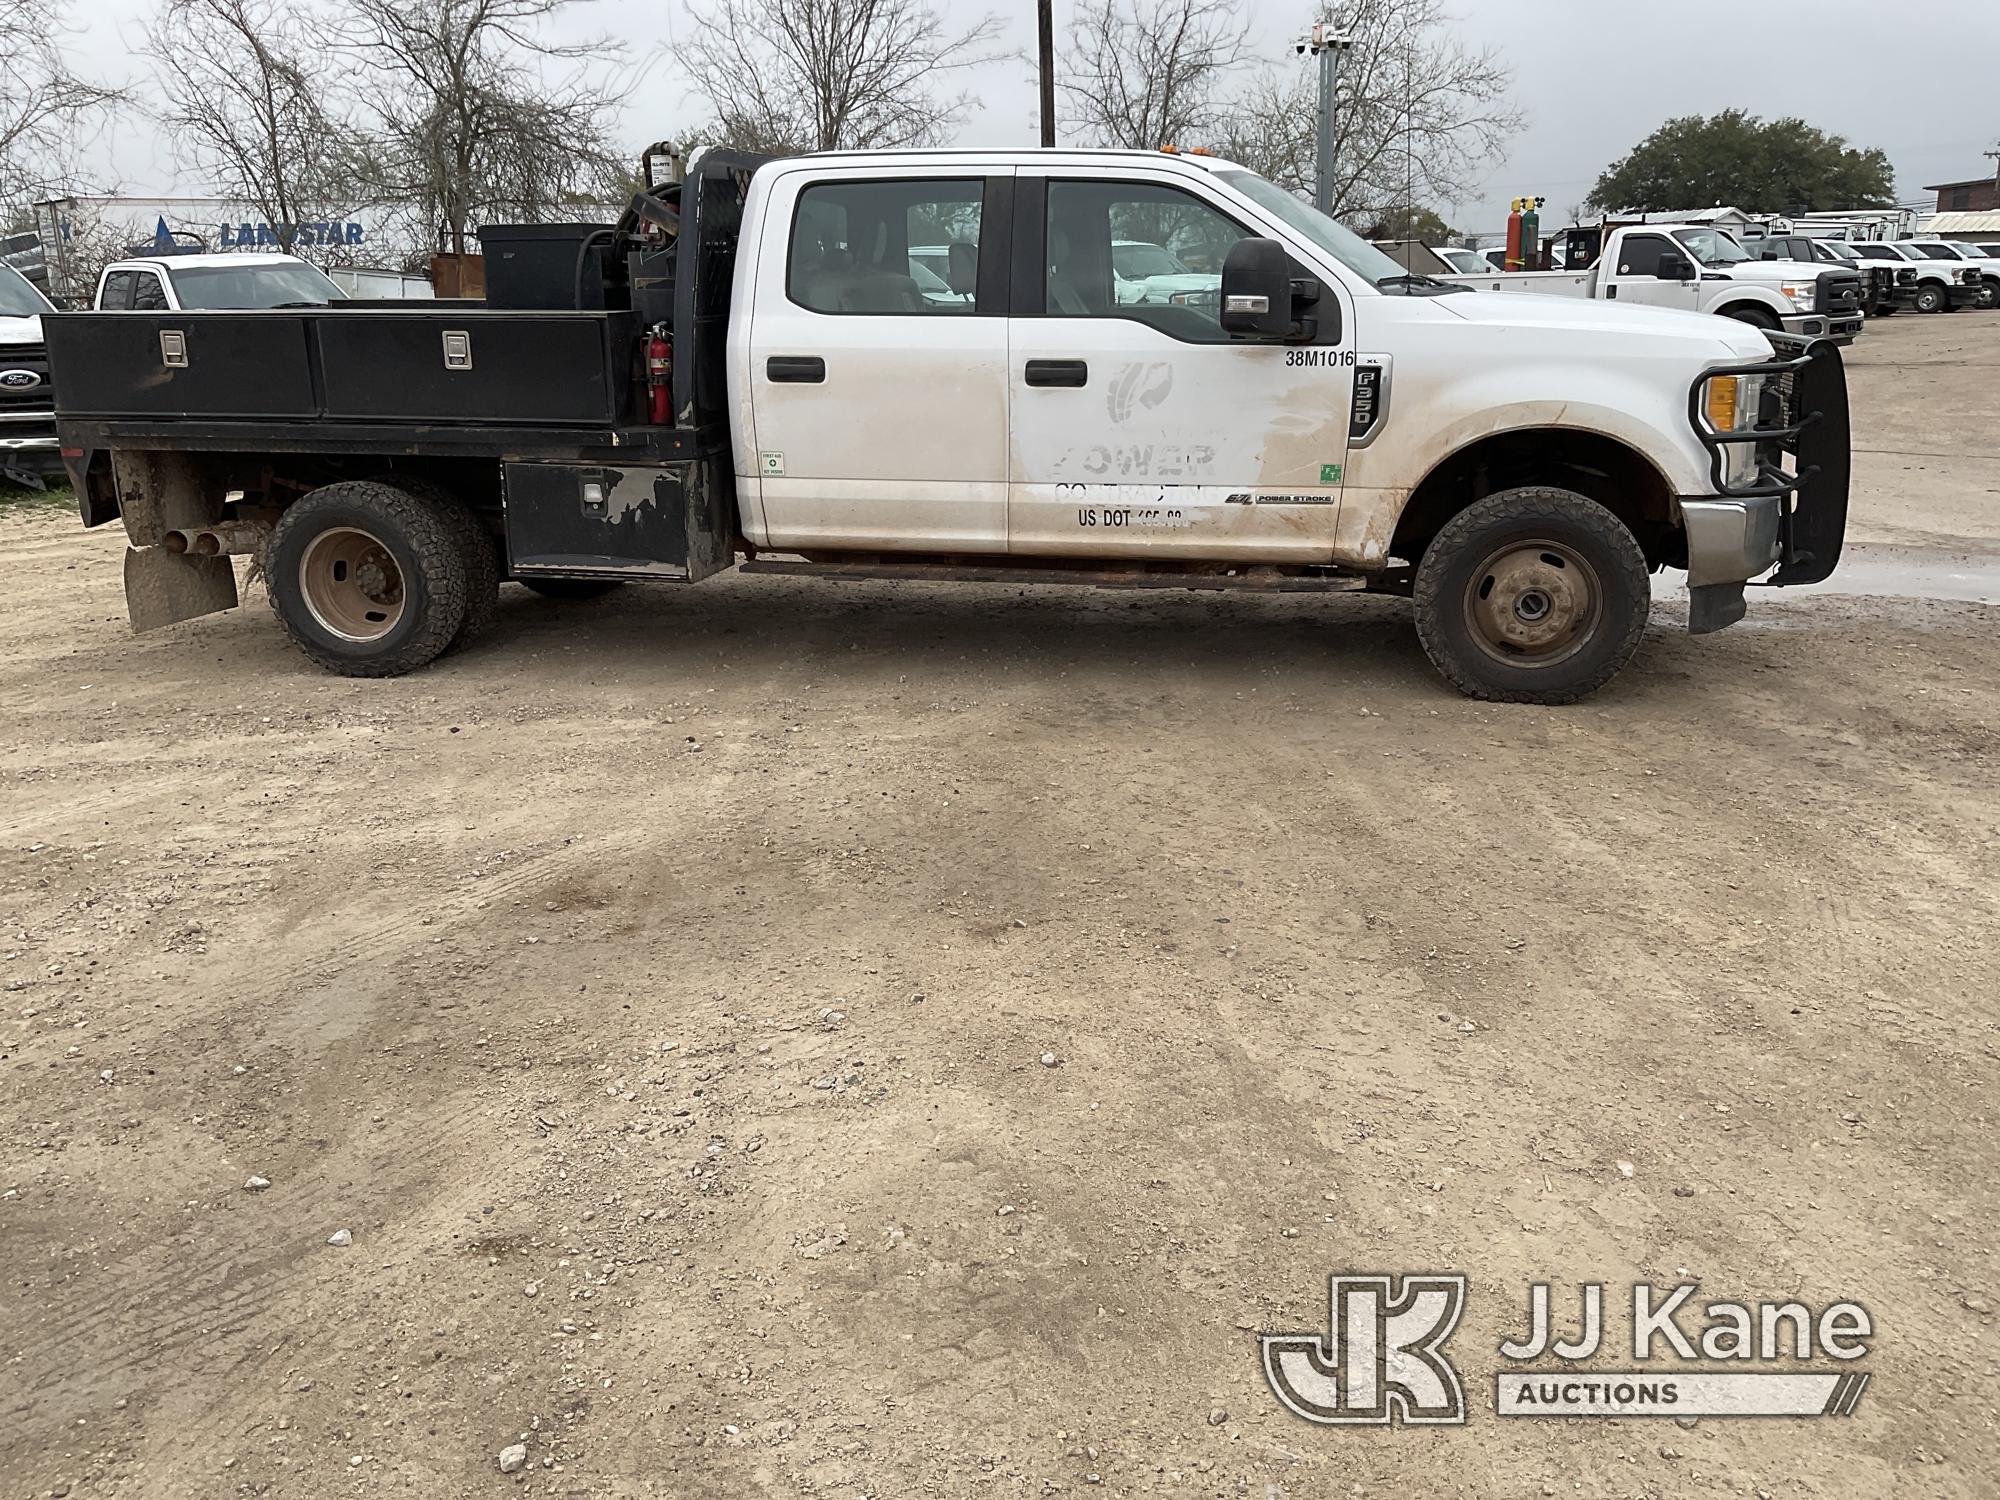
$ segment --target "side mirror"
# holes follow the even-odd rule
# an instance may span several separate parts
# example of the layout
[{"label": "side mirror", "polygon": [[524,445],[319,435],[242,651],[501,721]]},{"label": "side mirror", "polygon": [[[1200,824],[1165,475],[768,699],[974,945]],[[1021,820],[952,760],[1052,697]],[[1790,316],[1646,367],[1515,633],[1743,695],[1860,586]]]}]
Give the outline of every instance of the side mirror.
[{"label": "side mirror", "polygon": [[1293,332],[1291,263],[1283,247],[1274,239],[1250,237],[1239,240],[1229,250],[1223,266],[1220,289],[1220,320],[1222,328],[1232,336],[1267,341],[1284,341]]},{"label": "side mirror", "polygon": [[1775,261],[1781,258],[1779,252],[1774,249],[1764,249],[1759,256],[1761,260]]},{"label": "side mirror", "polygon": [[1687,281],[1693,279],[1694,272],[1692,262],[1683,256],[1671,253],[1663,253],[1657,265],[1655,275],[1657,279]]}]

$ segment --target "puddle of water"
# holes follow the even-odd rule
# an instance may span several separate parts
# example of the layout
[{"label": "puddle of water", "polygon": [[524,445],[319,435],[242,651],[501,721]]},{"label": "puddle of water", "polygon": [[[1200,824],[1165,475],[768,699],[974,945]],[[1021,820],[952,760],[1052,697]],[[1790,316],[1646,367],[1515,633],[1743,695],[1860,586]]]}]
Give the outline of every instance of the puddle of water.
[{"label": "puddle of water", "polygon": [[[1848,546],[1833,576],[1820,584],[1765,593],[1765,598],[1794,594],[1818,594],[1925,599],[2000,605],[2000,556],[1935,549]],[[1653,591],[1655,599],[1686,599],[1685,574],[1671,572],[1654,575]],[[1758,591],[1752,590],[1753,605]]]}]

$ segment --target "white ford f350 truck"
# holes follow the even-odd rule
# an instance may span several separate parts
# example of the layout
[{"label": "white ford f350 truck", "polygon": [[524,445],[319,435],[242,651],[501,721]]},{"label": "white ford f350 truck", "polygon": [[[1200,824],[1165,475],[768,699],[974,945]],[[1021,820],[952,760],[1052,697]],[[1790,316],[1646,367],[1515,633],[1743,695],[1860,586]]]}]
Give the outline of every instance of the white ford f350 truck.
[{"label": "white ford f350 truck", "polygon": [[[717,150],[697,156],[686,179],[650,185],[614,226],[579,226],[575,245],[489,267],[489,305],[59,315],[49,320],[64,443],[86,525],[124,522],[128,605],[138,627],[188,618],[237,603],[230,553],[256,553],[277,615],[306,656],[337,673],[378,676],[419,668],[490,618],[501,578],[570,596],[629,580],[695,581],[725,569],[825,577],[1406,594],[1427,653],[1454,686],[1490,700],[1565,703],[1602,686],[1631,656],[1647,622],[1652,571],[1686,570],[1692,631],[1718,630],[1743,615],[1745,582],[1812,583],[1832,572],[1844,535],[1849,459],[1844,372],[1832,341],[1792,341],[1739,322],[1641,305],[1479,295],[1404,270],[1288,191],[1225,161],[1173,154],[1057,150],[874,152],[770,159]],[[1130,240],[1223,269],[1205,304],[1123,300],[1114,251]],[[943,243],[956,258],[954,298],[927,297],[911,275],[911,248]]]},{"label": "white ford f350 truck", "polygon": [[0,265],[0,480],[38,488],[49,474],[60,474],[54,406],[41,318],[55,309],[35,286],[10,267]]},{"label": "white ford f350 truck", "polygon": [[1864,327],[1861,276],[1846,267],[1753,257],[1727,232],[1703,225],[1648,224],[1570,229],[1564,237],[1564,271],[1455,275],[1445,278],[1476,289],[1563,295],[1718,314],[1769,330],[1849,341]]}]

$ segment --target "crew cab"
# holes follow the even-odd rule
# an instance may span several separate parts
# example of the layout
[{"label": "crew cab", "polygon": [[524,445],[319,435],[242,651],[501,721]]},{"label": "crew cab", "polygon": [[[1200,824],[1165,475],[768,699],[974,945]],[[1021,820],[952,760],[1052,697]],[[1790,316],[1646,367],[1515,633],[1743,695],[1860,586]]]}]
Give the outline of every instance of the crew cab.
[{"label": "crew cab", "polygon": [[1906,251],[1933,261],[1972,266],[1979,272],[1981,295],[1973,305],[1988,309],[2000,302],[2000,258],[1983,252],[1980,247],[1947,240],[1913,238],[1895,242]]},{"label": "crew cab", "polygon": [[0,264],[0,479],[38,489],[49,474],[61,472],[53,397],[41,318],[56,309],[30,281],[12,268]]},{"label": "crew cab", "polygon": [[[1810,584],[1832,572],[1844,538],[1848,461],[1846,384],[1838,347],[1664,308],[1476,295],[1405,270],[1284,188],[1213,156],[1075,150],[858,152],[770,159],[717,149],[697,155],[685,180],[649,184],[612,228],[578,226],[575,278],[539,304],[488,278],[491,304],[59,315],[48,319],[63,442],[86,526],[123,521],[129,613],[141,629],[237,605],[231,554],[255,553],[277,617],[307,658],[349,676],[420,668],[491,618],[501,578],[572,596],[629,581],[691,583],[735,566],[756,575],[1407,595],[1428,656],[1460,691],[1500,701],[1567,703],[1606,683],[1633,654],[1649,618],[1652,571],[1686,571],[1691,631],[1714,631],[1743,616],[1746,582]],[[1113,250],[1141,238],[1221,266],[1210,304],[1122,301]],[[924,298],[910,273],[910,247],[939,241],[969,276],[964,303]]]},{"label": "crew cab", "polygon": [[1562,236],[1563,271],[1455,274],[1445,279],[1478,289],[1558,295],[1718,314],[1773,331],[1850,341],[1863,327],[1861,278],[1855,271],[1812,263],[1752,258],[1729,233],[1704,225],[1647,224],[1574,227]]},{"label": "crew cab", "polygon": [[1915,279],[1912,305],[1920,312],[1936,313],[1977,306],[1983,294],[1983,284],[1978,268],[1954,259],[1943,259],[1925,256],[1898,242],[1863,241],[1852,244],[1856,254],[1866,260],[1912,268]]},{"label": "crew cab", "polygon": [[1848,241],[1792,234],[1766,236],[1744,243],[1761,260],[1809,261],[1843,266],[1863,276],[1863,311],[1866,316],[1887,316],[1915,304],[1917,292],[1917,273],[1914,266],[1864,259]]},{"label": "crew cab", "polygon": [[296,256],[275,253],[225,252],[180,254],[113,262],[101,272],[93,305],[99,310],[174,311],[208,309],[243,309],[315,306],[347,299],[347,294],[322,271]]}]

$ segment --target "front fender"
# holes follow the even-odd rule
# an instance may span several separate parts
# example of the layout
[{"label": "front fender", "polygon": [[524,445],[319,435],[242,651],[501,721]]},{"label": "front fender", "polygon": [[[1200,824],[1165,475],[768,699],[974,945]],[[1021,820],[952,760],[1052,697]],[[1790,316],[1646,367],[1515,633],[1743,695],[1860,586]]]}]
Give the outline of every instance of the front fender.
[{"label": "front fender", "polygon": [[[1478,373],[1412,389],[1396,383],[1389,420],[1371,448],[1350,454],[1333,552],[1337,564],[1372,571],[1386,564],[1392,539],[1408,499],[1443,463],[1484,439],[1519,432],[1575,431],[1613,439],[1651,465],[1669,495],[1701,494],[1711,489],[1706,453],[1687,426],[1685,389],[1690,372],[1675,375],[1678,389],[1669,393],[1653,381],[1621,380],[1615,373],[1593,381],[1593,399],[1523,398],[1503,390],[1529,372],[1517,367],[1506,371]],[[1577,377],[1573,366],[1561,383],[1574,387]],[[1437,422],[1435,413],[1458,412],[1456,416]]]}]

